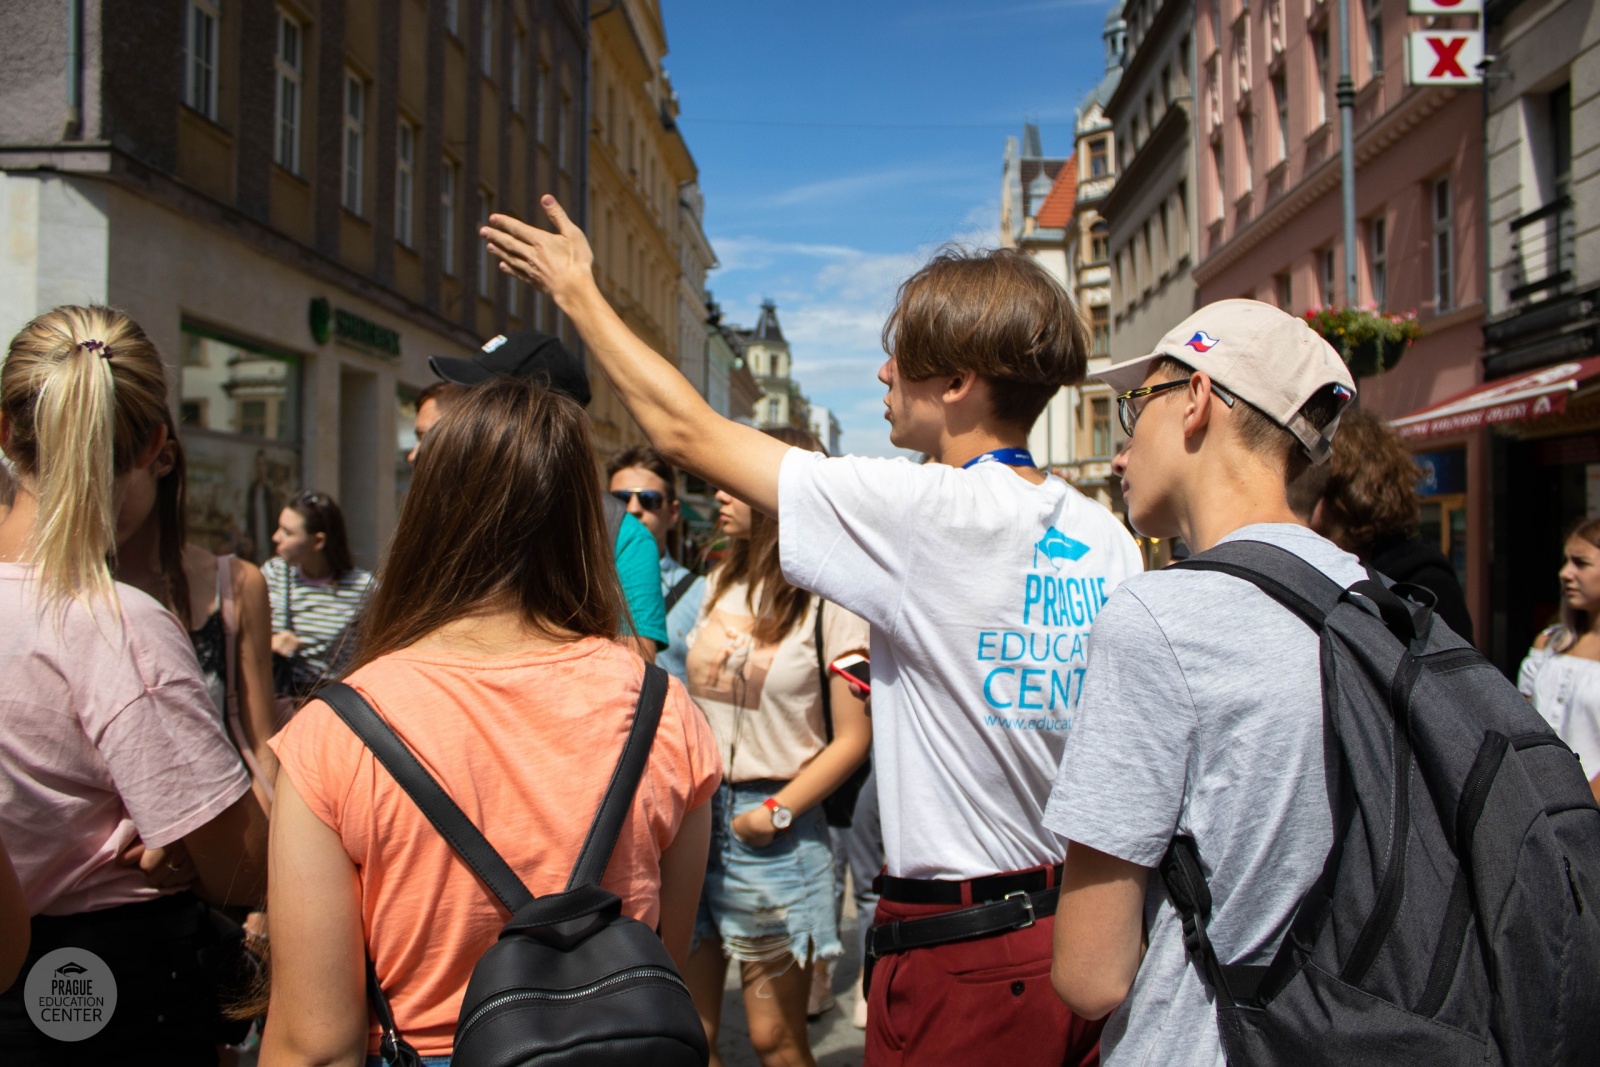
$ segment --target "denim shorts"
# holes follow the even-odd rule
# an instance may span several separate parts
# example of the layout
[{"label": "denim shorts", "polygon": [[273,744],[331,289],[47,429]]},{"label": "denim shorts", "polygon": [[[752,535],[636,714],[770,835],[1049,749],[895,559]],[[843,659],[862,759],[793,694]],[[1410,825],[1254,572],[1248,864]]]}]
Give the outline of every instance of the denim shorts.
[{"label": "denim shorts", "polygon": [[725,955],[744,961],[771,960],[791,955],[804,966],[816,959],[834,959],[842,954],[834,897],[834,860],[823,810],[820,805],[795,817],[789,831],[777,834],[769,846],[758,848],[744,843],[731,831],[732,818],[758,806],[785,785],[783,781],[759,780],[721,785],[713,799],[713,834],[694,936],[695,946],[713,936],[720,937]]}]

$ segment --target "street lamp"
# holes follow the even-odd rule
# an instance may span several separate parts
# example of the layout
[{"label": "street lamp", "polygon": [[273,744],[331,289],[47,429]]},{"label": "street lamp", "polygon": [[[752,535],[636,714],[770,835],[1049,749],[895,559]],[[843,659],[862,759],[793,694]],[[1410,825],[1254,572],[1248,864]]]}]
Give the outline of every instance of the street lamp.
[{"label": "street lamp", "polygon": [[1343,238],[1345,255],[1344,288],[1345,306],[1355,308],[1357,301],[1355,205],[1353,134],[1353,110],[1355,93],[1351,72],[1348,0],[1338,0],[1340,54],[1340,72],[1336,90],[1341,126],[1341,176],[1343,223]]}]

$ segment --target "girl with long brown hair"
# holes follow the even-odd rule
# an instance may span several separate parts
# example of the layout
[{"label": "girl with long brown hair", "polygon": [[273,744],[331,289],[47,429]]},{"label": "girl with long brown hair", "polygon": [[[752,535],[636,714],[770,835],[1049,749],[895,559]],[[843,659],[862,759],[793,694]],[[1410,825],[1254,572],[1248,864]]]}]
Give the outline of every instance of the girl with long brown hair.
[{"label": "girl with long brown hair", "polygon": [[[868,625],[858,617],[786,582],[779,562],[778,521],[721,491],[719,525],[730,541],[728,556],[713,574],[699,621],[689,638],[687,665],[690,692],[710,722],[722,756],[725,777],[713,810],[714,836],[695,933],[697,945],[685,975],[715,1050],[728,959],[738,961],[752,1043],[764,1064],[812,1064],[805,1014],[814,966],[842,954],[834,897],[833,857],[821,802],[847,780],[868,754],[872,733],[863,702],[840,677],[829,676],[833,737],[828,739],[822,677],[828,663],[869,646]],[[821,445],[805,431],[784,428],[766,431],[787,444],[821,453]]]},{"label": "girl with long brown hair", "polygon": [[0,997],[0,1043],[8,1064],[100,1063],[134,1057],[170,1064],[216,1063],[217,978],[206,963],[218,953],[209,911],[201,900],[239,905],[259,903],[264,889],[265,819],[205,692],[186,633],[160,602],[114,579],[109,559],[155,506],[153,466],[168,441],[167,385],[161,358],[137,323],[105,307],[59,307],[34,319],[12,340],[0,377],[0,443],[17,474],[15,501],[0,523],[0,660],[7,668],[0,693],[0,837],[14,864],[32,923],[27,969],[48,952],[70,946],[100,956],[116,976],[119,998],[103,1030],[81,1041],[65,1044],[35,1026],[19,983]]},{"label": "girl with long brown hair", "polygon": [[1600,801],[1600,519],[1589,518],[1575,523],[1563,545],[1563,565],[1559,572],[1562,596],[1558,621],[1538,635],[1519,669],[1519,688],[1578,757],[1596,798]]},{"label": "girl with long brown hair", "polygon": [[[386,720],[536,896],[564,887],[630,726],[644,671],[640,658],[617,641],[623,600],[605,530],[586,417],[577,403],[531,382],[499,377],[467,391],[428,433],[400,518],[358,630],[359,643],[347,680]],[[280,760],[270,860],[272,981],[261,1063],[355,1062],[380,1047],[365,996],[365,960],[370,958],[404,1036],[424,1057],[448,1057],[468,977],[509,916],[327,703],[312,699],[272,742]],[[714,740],[681,686],[673,681],[645,771],[602,885],[622,899],[623,912],[654,927],[680,966],[688,952],[710,830],[708,801],[720,778]]]}]

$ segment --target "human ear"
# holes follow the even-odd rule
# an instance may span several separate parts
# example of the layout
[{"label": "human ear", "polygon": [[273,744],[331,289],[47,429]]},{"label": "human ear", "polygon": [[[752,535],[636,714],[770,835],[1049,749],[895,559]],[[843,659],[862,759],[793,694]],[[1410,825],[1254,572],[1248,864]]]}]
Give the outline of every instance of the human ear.
[{"label": "human ear", "polygon": [[[167,426],[159,424],[150,439],[137,455],[133,465],[135,469],[143,469],[158,463],[170,442]],[[154,472],[159,476],[166,472],[158,470]]]},{"label": "human ear", "polygon": [[975,387],[979,376],[973,371],[963,371],[948,378],[944,390],[943,401],[948,404],[958,403],[970,395]]},{"label": "human ear", "polygon": [[1182,421],[1185,438],[1193,438],[1207,429],[1213,412],[1212,403],[1215,398],[1209,377],[1202,372],[1198,371],[1191,375],[1188,387],[1184,395],[1185,406]]}]

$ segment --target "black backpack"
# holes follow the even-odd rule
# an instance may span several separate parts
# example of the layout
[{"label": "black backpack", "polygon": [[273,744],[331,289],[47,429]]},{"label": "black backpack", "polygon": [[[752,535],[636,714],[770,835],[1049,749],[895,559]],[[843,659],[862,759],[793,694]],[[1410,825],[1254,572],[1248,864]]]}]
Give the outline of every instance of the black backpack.
[{"label": "black backpack", "polygon": [[[318,693],[343,719],[511,914],[497,941],[478,959],[462,1003],[450,1061],[457,1067],[542,1067],[649,1063],[653,1067],[704,1067],[710,1058],[705,1032],[687,989],[655,931],[621,914],[619,898],[599,886],[637,789],[661,715],[667,684],[666,672],[646,664],[634,721],[619,761],[564,892],[536,898],[391,729],[356,691],[339,682]],[[382,1029],[382,1055],[388,1064],[420,1065],[418,1054],[399,1034],[391,1010],[369,959],[368,992]]]},{"label": "black backpack", "polygon": [[1180,836],[1169,849],[1159,872],[1182,923],[1188,954],[1214,994],[1222,1044],[1231,1067],[1273,1064],[1546,1065],[1596,1063],[1600,1048],[1600,815],[1576,757],[1502,674],[1433,616],[1432,608],[1397,596],[1427,591],[1386,585],[1375,575],[1346,591],[1293,553],[1257,542],[1229,542],[1176,566],[1224,572],[1252,583],[1320,634],[1328,776],[1335,839],[1322,871],[1302,900],[1280,948],[1268,966],[1223,965],[1233,946],[1211,944],[1205,926],[1212,906],[1205,881],[1204,843]]}]

